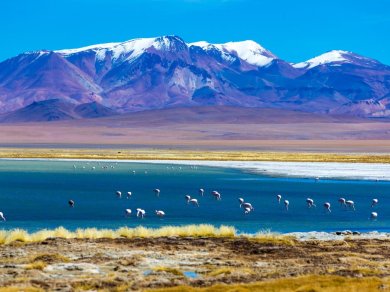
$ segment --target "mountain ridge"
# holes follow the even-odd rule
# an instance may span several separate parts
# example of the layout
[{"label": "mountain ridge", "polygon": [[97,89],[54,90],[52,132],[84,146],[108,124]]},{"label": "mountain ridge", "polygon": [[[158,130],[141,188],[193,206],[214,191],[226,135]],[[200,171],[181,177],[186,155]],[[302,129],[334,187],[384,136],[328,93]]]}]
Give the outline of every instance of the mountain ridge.
[{"label": "mountain ridge", "polygon": [[0,113],[9,113],[26,107],[35,102],[56,99],[60,99],[76,105],[86,104],[94,102],[117,113],[122,113],[170,107],[191,106],[220,105],[243,107],[275,108],[325,114],[333,113],[369,117],[390,117],[390,67],[375,60],[347,51],[334,50],[303,62],[292,64],[279,58],[270,51],[252,41],[230,42],[223,44],[212,44],[205,42],[187,43],[178,36],[163,36],[155,38],[134,39],[125,42],[94,45],[81,48],[51,51],[46,50],[24,53],[0,63]]}]

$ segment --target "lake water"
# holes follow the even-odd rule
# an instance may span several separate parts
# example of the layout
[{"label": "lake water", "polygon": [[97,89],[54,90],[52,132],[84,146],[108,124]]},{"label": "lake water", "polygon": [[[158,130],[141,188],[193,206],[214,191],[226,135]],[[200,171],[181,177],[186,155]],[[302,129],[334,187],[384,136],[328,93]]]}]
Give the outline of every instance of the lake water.
[{"label": "lake water", "polygon": [[[7,222],[0,222],[0,229],[22,228],[30,231],[61,226],[72,230],[86,227],[109,228],[145,226],[152,227],[206,223],[216,225],[233,225],[241,232],[255,232],[265,230],[280,232],[351,230],[364,231],[390,231],[390,182],[380,181],[336,180],[323,180],[271,177],[248,173],[239,170],[203,166],[199,167],[158,164],[122,162],[118,163],[96,162],[0,160],[0,210],[7,218]],[[246,216],[238,203],[238,197],[242,197],[252,204],[256,210]],[[355,201],[356,211],[346,210],[337,203],[340,196]],[[187,193],[199,200],[200,208],[187,204],[184,197]],[[279,205],[275,197],[279,193],[290,202],[289,211],[285,210],[283,203]],[[146,215],[144,219],[135,218],[135,208],[145,209]],[[318,207],[308,209],[305,201],[307,197],[313,198]],[[222,201],[216,201],[211,195],[211,190],[218,190],[222,195]],[[162,220],[154,214],[154,210],[162,210],[167,214]],[[322,204],[327,201],[331,203],[331,213],[326,213]],[[371,211],[376,211],[379,217],[376,221],[369,220]],[[128,219],[124,215],[124,211],[128,207],[134,212]],[[373,198],[379,198],[379,204],[372,209],[371,202]],[[159,198],[152,191],[157,187],[162,191]],[[200,187],[205,189],[204,198],[197,194]],[[69,198],[75,201],[75,208],[68,207]],[[114,193],[118,190],[123,193],[121,200]],[[127,191],[132,191],[131,199],[126,199]]]}]

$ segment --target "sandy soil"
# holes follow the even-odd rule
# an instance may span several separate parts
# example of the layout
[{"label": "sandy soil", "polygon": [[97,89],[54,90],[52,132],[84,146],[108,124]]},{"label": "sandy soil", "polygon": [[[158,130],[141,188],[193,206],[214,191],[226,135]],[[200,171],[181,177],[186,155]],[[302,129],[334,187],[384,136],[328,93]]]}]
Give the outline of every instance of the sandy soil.
[{"label": "sandy soil", "polygon": [[[232,238],[180,238],[176,237],[121,239],[48,239],[42,242],[26,244],[18,242],[0,246],[0,287],[32,288],[65,291],[78,290],[140,290],[184,285],[196,287],[205,287],[220,283],[232,284],[243,283],[251,283],[287,279],[305,275],[319,275],[342,276],[351,279],[367,279],[379,290],[389,289],[390,263],[390,239],[361,239],[352,237],[339,241],[321,241],[315,240],[299,241],[289,238],[282,240],[268,240],[242,237]],[[335,282],[342,290],[342,284]]]},{"label": "sandy soil", "polygon": [[182,149],[254,150],[259,151],[307,151],[330,152],[373,152],[390,153],[390,120],[372,120],[347,117],[335,117],[296,112],[271,109],[259,109],[224,107],[185,108],[150,111],[93,120],[75,120],[71,121],[13,124],[0,124],[0,145],[11,145],[18,146],[29,145],[35,147],[43,144],[57,146],[73,147],[72,145],[82,146],[88,148],[94,147],[133,148],[147,147]]}]

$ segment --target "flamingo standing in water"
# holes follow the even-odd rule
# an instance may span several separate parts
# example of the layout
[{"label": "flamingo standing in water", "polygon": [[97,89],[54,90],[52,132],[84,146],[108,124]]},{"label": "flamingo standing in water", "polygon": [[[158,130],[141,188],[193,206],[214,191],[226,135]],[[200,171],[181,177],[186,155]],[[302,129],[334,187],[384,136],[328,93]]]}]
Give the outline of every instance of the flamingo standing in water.
[{"label": "flamingo standing in water", "polygon": [[280,204],[282,196],[279,194],[275,197],[277,197],[277,200],[279,204]]},{"label": "flamingo standing in water", "polygon": [[132,196],[132,192],[127,192],[127,199],[128,199]]},{"label": "flamingo standing in water", "polygon": [[330,210],[331,204],[329,202],[325,202],[324,204],[324,208],[330,213],[331,213],[331,208]]},{"label": "flamingo standing in water", "polygon": [[212,194],[216,200],[221,200],[221,194],[217,191],[212,191]]},{"label": "flamingo standing in water", "polygon": [[202,188],[199,189],[199,194],[202,196],[204,196],[204,189]]},{"label": "flamingo standing in water", "polygon": [[116,194],[118,198],[121,198],[122,197],[122,193],[120,191],[116,191]]},{"label": "flamingo standing in water", "polygon": [[4,212],[0,212],[0,219],[4,221],[6,221],[6,219],[3,213]]},{"label": "flamingo standing in water", "polygon": [[187,199],[187,204],[191,203],[193,205],[199,207],[199,204],[197,199],[191,198],[191,196],[187,195],[185,195],[186,201]]},{"label": "flamingo standing in water", "polygon": [[338,203],[339,201],[340,205],[346,207],[346,199],[342,197],[340,199],[339,197]]},{"label": "flamingo standing in water", "polygon": [[284,203],[286,209],[288,212],[289,206],[289,201],[287,200],[285,200]]},{"label": "flamingo standing in water", "polygon": [[354,201],[350,200],[348,200],[347,199],[346,204],[349,208],[351,208],[355,211]]},{"label": "flamingo standing in water", "polygon": [[251,208],[247,207],[244,209],[244,214],[246,214],[246,215],[250,213],[252,210]]},{"label": "flamingo standing in water", "polygon": [[376,220],[378,216],[377,212],[372,212],[370,218],[372,220]]},{"label": "flamingo standing in water", "polygon": [[155,189],[153,190],[156,196],[159,197],[160,193],[160,189]]},{"label": "flamingo standing in water", "polygon": [[125,216],[128,217],[130,216],[132,212],[131,209],[125,209]]},{"label": "flamingo standing in water", "polygon": [[69,200],[68,202],[69,206],[73,208],[75,204],[76,203],[72,200]]},{"label": "flamingo standing in water", "polygon": [[165,212],[161,210],[155,210],[156,215],[161,218],[165,216]]},{"label": "flamingo standing in water", "polygon": [[240,208],[244,208],[245,211],[247,208],[251,211],[255,210],[254,209],[251,203],[245,202],[243,198],[240,198],[238,199],[240,203]]},{"label": "flamingo standing in water", "polygon": [[378,202],[378,199],[374,198],[372,201],[371,207],[373,207],[378,204],[379,200]]},{"label": "flamingo standing in water", "polygon": [[140,208],[138,208],[136,209],[137,213],[137,217],[141,218],[143,219],[146,213],[146,211]]},{"label": "flamingo standing in water", "polygon": [[310,198],[308,198],[307,197],[306,202],[308,206],[308,208],[310,208],[314,206],[315,207],[317,206],[314,204],[314,200]]}]

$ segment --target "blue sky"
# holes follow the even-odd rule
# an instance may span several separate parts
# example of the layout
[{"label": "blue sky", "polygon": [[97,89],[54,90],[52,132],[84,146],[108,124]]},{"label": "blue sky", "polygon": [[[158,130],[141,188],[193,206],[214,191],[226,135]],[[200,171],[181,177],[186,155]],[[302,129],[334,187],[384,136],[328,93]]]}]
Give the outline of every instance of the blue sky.
[{"label": "blue sky", "polygon": [[188,42],[203,40],[215,43],[251,39],[259,43],[283,59],[293,62],[302,61],[332,49],[348,50],[377,59],[383,63],[390,64],[390,0],[330,0],[324,1],[308,0],[170,0],[0,0],[0,36],[1,42],[0,61],[25,51],[41,49],[57,49],[78,47],[98,43],[122,41],[139,37],[148,37],[172,34],[180,36]]}]

